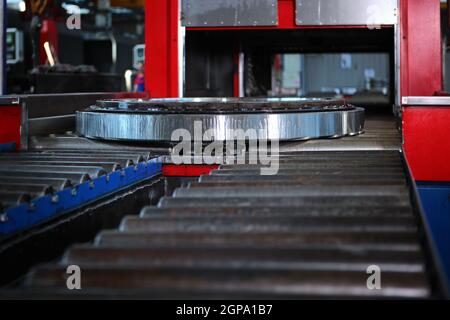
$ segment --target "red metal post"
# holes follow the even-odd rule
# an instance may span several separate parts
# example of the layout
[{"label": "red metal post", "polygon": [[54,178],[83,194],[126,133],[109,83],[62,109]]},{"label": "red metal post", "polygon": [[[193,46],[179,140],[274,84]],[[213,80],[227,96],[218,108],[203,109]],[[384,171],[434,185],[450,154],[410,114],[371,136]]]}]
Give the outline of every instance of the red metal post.
[{"label": "red metal post", "polygon": [[401,31],[401,96],[430,96],[442,89],[442,60],[440,10],[440,0],[400,0],[400,7]]},{"label": "red metal post", "polygon": [[[442,89],[442,61],[440,11],[440,0],[401,0],[401,96],[431,96]],[[419,181],[450,181],[450,167],[449,163],[450,147],[449,137],[450,133],[450,107],[425,107],[403,106],[403,123],[404,149],[415,179]]]},{"label": "red metal post", "polygon": [[146,88],[152,98],[179,97],[178,85],[179,81],[178,64],[179,59],[178,55],[179,17],[179,7],[178,0],[147,0],[145,9],[146,51],[146,64],[145,68]]},{"label": "red metal post", "polygon": [[[330,25],[322,26],[298,26],[296,23],[296,0],[278,0],[278,25],[274,26],[253,26],[237,27],[233,26],[221,27],[189,27],[185,29],[189,31],[200,30],[249,30],[247,29],[256,30],[291,29],[354,29],[367,28],[367,25],[344,25],[328,26]],[[389,26],[384,26],[381,27],[391,27]]]},{"label": "red metal post", "polygon": [[234,48],[233,57],[233,96],[235,97],[239,97],[240,95],[240,75],[239,71],[240,65],[240,51],[239,44],[236,44]]}]

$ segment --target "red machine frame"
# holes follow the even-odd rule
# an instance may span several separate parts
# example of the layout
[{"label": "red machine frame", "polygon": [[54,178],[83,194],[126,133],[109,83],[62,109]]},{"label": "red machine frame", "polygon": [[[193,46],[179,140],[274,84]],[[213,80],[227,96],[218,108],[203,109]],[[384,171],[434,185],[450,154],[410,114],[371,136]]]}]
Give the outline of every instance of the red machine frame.
[{"label": "red machine frame", "polygon": [[[400,56],[400,81],[399,96],[431,96],[442,89],[442,62],[440,8],[440,0],[399,0],[400,30],[399,46]],[[148,0],[146,4],[146,62],[146,75],[147,90],[152,97],[178,97],[182,95],[180,91],[180,23],[179,0]],[[450,154],[450,107],[425,107],[403,106],[403,121],[404,149],[416,180],[427,181],[450,181],[450,166],[447,158]],[[366,26],[326,26],[314,27],[297,26],[295,22],[295,0],[278,0],[279,24],[273,27],[220,27],[208,28],[209,30],[240,29],[283,29],[316,28],[366,28]],[[236,97],[238,94],[239,75],[235,69],[234,85]],[[187,30],[206,29],[204,28],[187,28]]]},{"label": "red machine frame", "polygon": [[[401,66],[400,70],[401,82],[401,96],[432,96],[442,90],[442,62],[440,0],[401,0],[400,14],[401,32]],[[446,182],[450,181],[450,142],[448,138],[450,134],[450,106],[403,106],[403,130],[404,150],[413,173],[415,179],[421,181]]]},{"label": "red machine frame", "polygon": [[[399,0],[400,27],[400,36],[397,49],[400,55],[400,67],[399,96],[431,96],[442,90],[442,61],[440,7],[440,0]],[[179,0],[147,0],[146,5],[146,84],[150,97],[178,97],[182,95],[180,82],[182,50],[182,28],[180,28],[180,19]],[[450,155],[450,105],[448,106],[402,106],[403,116],[403,129],[404,149],[416,180],[423,181],[450,181],[450,163],[447,159]],[[245,27],[245,29],[282,29],[317,28],[313,27],[297,26],[295,22],[295,0],[279,0],[279,25],[272,27]],[[19,145],[17,134],[21,128],[7,120],[11,110],[2,107],[0,111],[1,137],[11,140],[14,136]],[[239,90],[239,73],[235,67],[234,86],[236,96]],[[367,26],[320,26],[320,28],[364,28]],[[226,27],[222,28],[209,28],[210,30],[233,29],[244,29],[239,27]],[[235,58],[237,64],[239,57],[237,51]],[[196,30],[196,28],[189,28],[186,30]]]}]

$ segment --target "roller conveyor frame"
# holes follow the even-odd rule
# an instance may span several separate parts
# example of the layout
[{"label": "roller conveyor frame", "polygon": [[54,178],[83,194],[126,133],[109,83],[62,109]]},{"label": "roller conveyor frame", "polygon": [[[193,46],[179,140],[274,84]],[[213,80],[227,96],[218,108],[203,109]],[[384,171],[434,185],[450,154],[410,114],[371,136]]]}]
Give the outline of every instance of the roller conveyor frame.
[{"label": "roller conveyor frame", "polygon": [[[336,224],[329,230],[320,228],[315,231],[309,225],[319,223],[314,213],[318,208],[312,201],[309,213],[306,207],[294,215],[295,203],[289,205],[285,207],[286,212],[293,212],[282,219],[278,220],[282,229],[273,229],[279,233],[274,233],[271,240],[261,242],[260,249],[265,248],[278,252],[277,265],[271,265],[272,257],[267,257],[255,251],[258,247],[246,242],[245,238],[263,231],[268,222],[273,227],[271,222],[283,215],[281,207],[275,203],[270,207],[260,205],[261,212],[248,215],[248,211],[251,207],[246,205],[232,211],[223,211],[220,206],[216,209],[206,206],[195,206],[191,208],[179,202],[181,206],[167,207],[167,200],[181,198],[188,194],[176,192],[173,198],[163,198],[157,208],[150,208],[143,210],[140,218],[130,217],[124,220],[119,231],[102,232],[94,245],[78,246],[67,252],[63,260],[58,264],[44,266],[38,269],[27,282],[27,289],[19,292],[21,296],[67,298],[71,299],[84,298],[177,298],[185,299],[204,298],[314,298],[326,297],[331,298],[377,297],[388,298],[413,298],[428,297],[437,298],[445,296],[446,289],[443,285],[439,264],[436,259],[432,243],[426,231],[427,227],[414,191],[414,186],[407,169],[402,176],[398,177],[395,186],[402,186],[408,191],[406,195],[402,195],[407,201],[398,208],[410,208],[407,215],[385,210],[381,204],[378,208],[370,209],[373,213],[359,219],[368,223],[364,230],[358,237],[354,232],[358,230],[358,220],[354,221],[354,227],[348,224],[352,218],[337,220],[333,223],[333,215],[329,215],[329,223]],[[351,251],[341,251],[345,247],[325,245],[327,241],[315,244],[306,242],[302,245],[297,241],[308,238],[307,234],[318,232],[319,239],[331,239],[335,237],[342,237],[344,231],[351,234],[347,238],[347,246],[351,247],[354,241],[367,240],[364,251],[370,252],[371,262],[375,263],[378,255],[382,262],[382,266],[387,273],[385,279],[388,286],[404,283],[414,285],[413,275],[424,271],[424,278],[420,281],[426,281],[428,289],[424,291],[420,287],[419,282],[415,283],[418,287],[405,287],[398,291],[389,290],[386,295],[377,295],[370,292],[364,292],[358,287],[356,278],[349,280],[355,275],[360,273],[365,262]],[[293,281],[305,281],[300,278],[287,278],[285,283],[278,278],[279,270],[297,270],[299,275],[304,274],[313,279],[317,276],[326,280],[328,272],[334,272],[340,264],[347,272],[339,271],[338,279],[349,277],[348,287],[332,287],[327,291],[322,291],[325,287],[310,291],[303,291],[300,286],[298,290],[288,291],[289,283]],[[66,264],[76,264],[81,266],[87,278],[82,292],[76,293],[64,291],[55,279],[61,279]],[[220,235],[227,229],[216,229],[221,226],[238,230],[242,239],[225,246],[220,241],[212,246],[213,242],[207,241],[190,244],[188,235],[202,230],[210,237],[224,238]],[[272,286],[277,284],[281,287],[276,293],[268,288],[261,290],[245,289],[245,283],[252,274],[273,281]],[[178,280],[187,279],[192,276],[195,280],[195,272],[199,272],[199,278],[205,277],[213,281],[208,287],[197,286],[193,280],[191,288],[176,286]],[[220,285],[228,282],[219,282],[214,286],[214,279],[230,279],[227,275],[235,274],[237,280],[242,276],[244,287],[233,287],[232,282],[228,283],[228,290],[220,289]],[[133,280],[134,275],[142,278],[139,286],[133,288],[120,285],[114,289],[115,277],[122,278],[121,282],[127,283],[127,277]],[[277,242],[277,236],[281,240],[290,229],[300,232],[294,246],[287,245],[291,242]],[[147,286],[157,280],[152,270],[164,280],[164,270],[171,274],[170,278],[177,280],[172,285],[164,285],[164,281],[159,285]],[[141,245],[137,245],[141,233],[127,233],[129,229],[138,227],[151,233],[145,239],[141,238]],[[213,179],[204,177],[199,181],[179,190],[199,189],[203,181]],[[89,283],[96,280],[111,284],[102,289],[98,287],[90,287]],[[304,230],[310,230],[302,236],[302,229],[292,229],[291,224],[302,220]],[[417,245],[421,248],[419,261],[408,257],[408,253],[417,250]],[[185,238],[180,238],[180,246],[174,246],[175,242],[169,239],[176,239],[182,230],[187,230]],[[207,254],[208,250],[212,250],[211,255],[217,255],[218,263],[212,263]],[[296,261],[291,254],[298,251],[302,260],[306,259],[303,264]],[[247,261],[250,257],[254,264],[243,269],[242,261]],[[355,207],[355,214],[367,206],[362,202]],[[411,223],[419,228],[419,233],[407,228]],[[212,173],[211,177],[217,176],[222,179],[220,170]],[[406,166],[402,155],[398,153],[400,164]],[[390,229],[378,229],[384,225],[398,226]],[[145,258],[151,251],[156,260]],[[119,245],[122,241],[130,241],[130,246]],[[334,219],[338,219],[348,210],[336,215]],[[204,208],[205,214],[200,214],[197,208]],[[238,214],[235,220],[228,215],[233,213]],[[246,226],[252,225],[253,229],[249,234]],[[219,181],[216,186],[207,186],[212,190],[223,182]],[[416,245],[406,242],[416,238]],[[221,257],[220,250],[230,251]],[[208,225],[210,229],[203,229],[203,221]],[[176,212],[178,212],[178,222],[174,224],[170,221],[175,222]],[[174,252],[172,258],[168,259],[168,252]],[[280,211],[276,213],[270,210],[278,207]],[[234,203],[230,203],[225,206],[232,209]],[[221,271],[227,264],[231,263],[227,270]],[[370,224],[378,227],[370,231]],[[325,252],[323,257],[317,256],[319,252]],[[385,212],[384,219],[380,217],[380,212]],[[344,230],[339,229],[339,225],[346,226]],[[127,240],[127,234],[135,236]],[[409,223],[402,222],[407,216]],[[324,185],[319,180],[316,185]],[[189,220],[194,224],[189,228]],[[165,235],[160,242],[156,240]],[[326,156],[323,152],[317,156]],[[303,153],[308,157],[312,153]],[[331,250],[327,257],[326,250]],[[393,254],[382,254],[389,251]],[[224,175],[234,175],[230,172]],[[107,278],[101,278],[105,273]],[[53,282],[53,288],[48,287]],[[362,197],[369,195],[362,193]],[[199,202],[203,198],[199,195]],[[234,220],[235,225],[229,223]],[[83,253],[90,253],[85,257]],[[347,152],[348,157],[352,153]],[[216,214],[210,214],[215,210]],[[207,216],[211,217],[209,222]],[[385,236],[381,236],[384,231]],[[333,250],[338,250],[333,254]],[[312,262],[308,263],[309,258]]]},{"label": "roller conveyor frame", "polygon": [[[109,158],[102,161],[89,161],[89,155],[83,157],[87,152],[62,153],[45,151],[22,154],[12,154],[4,153],[0,154],[0,176],[8,179],[19,178],[16,183],[3,182],[0,197],[0,235],[4,237],[26,230],[35,225],[88,204],[92,201],[97,200],[147,179],[157,176],[161,173],[161,158],[142,154],[137,151],[132,155],[125,153],[121,155],[104,153],[100,155],[90,152],[92,156],[98,159],[102,157]],[[62,183],[60,189],[54,189],[48,179],[55,179],[58,174]],[[79,155],[78,159],[72,156],[74,153]],[[17,191],[14,191],[14,186],[18,187]],[[40,189],[32,186],[42,186]]]}]

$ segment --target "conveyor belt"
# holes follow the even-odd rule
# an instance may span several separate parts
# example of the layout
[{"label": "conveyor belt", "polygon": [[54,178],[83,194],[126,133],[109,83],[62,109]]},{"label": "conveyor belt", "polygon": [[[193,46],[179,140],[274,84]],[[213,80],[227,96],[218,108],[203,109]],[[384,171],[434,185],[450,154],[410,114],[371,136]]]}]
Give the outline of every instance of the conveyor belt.
[{"label": "conveyor belt", "polygon": [[[360,152],[314,152],[286,153],[280,157],[280,175],[261,177],[258,166],[241,165],[225,166],[187,187],[176,190],[173,196],[163,198],[157,207],[144,208],[140,217],[130,217],[124,220],[119,231],[106,231],[100,234],[93,245],[79,245],[71,249],[59,263],[38,267],[28,279],[26,289],[30,292],[56,297],[205,298],[281,298],[338,297],[429,298],[439,296],[440,292],[434,263],[428,244],[423,236],[423,229],[401,154],[397,151]],[[82,271],[82,291],[70,292],[66,289],[67,265],[79,265]],[[381,290],[369,290],[367,286],[367,268],[373,264],[381,268]]]},{"label": "conveyor belt", "polygon": [[161,163],[154,154],[137,150],[89,150],[65,149],[63,150],[48,150],[20,153],[0,153],[0,240],[5,237],[27,229],[37,224],[82,206],[161,173]]}]

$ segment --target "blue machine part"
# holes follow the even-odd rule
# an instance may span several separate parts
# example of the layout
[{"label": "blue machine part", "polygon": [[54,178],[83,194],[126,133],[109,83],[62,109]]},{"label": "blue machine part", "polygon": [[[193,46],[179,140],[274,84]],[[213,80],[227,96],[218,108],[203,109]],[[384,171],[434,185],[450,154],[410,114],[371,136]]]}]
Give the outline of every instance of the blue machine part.
[{"label": "blue machine part", "polygon": [[15,207],[7,209],[4,213],[0,215],[0,235],[8,235],[28,229],[39,223],[58,216],[118,191],[124,188],[126,188],[162,173],[162,158],[156,158],[145,162],[139,163],[134,166],[130,166],[123,169],[78,185],[73,188],[68,188],[51,195],[44,196],[34,200],[29,204],[25,204]]},{"label": "blue machine part", "polygon": [[14,142],[10,142],[12,143],[4,143],[0,144],[0,152],[10,152],[15,150],[16,148],[16,143]]},{"label": "blue machine part", "polygon": [[417,182],[417,185],[421,199],[422,205],[425,211],[428,223],[441,260],[446,274],[447,281],[450,287],[450,183]]}]

